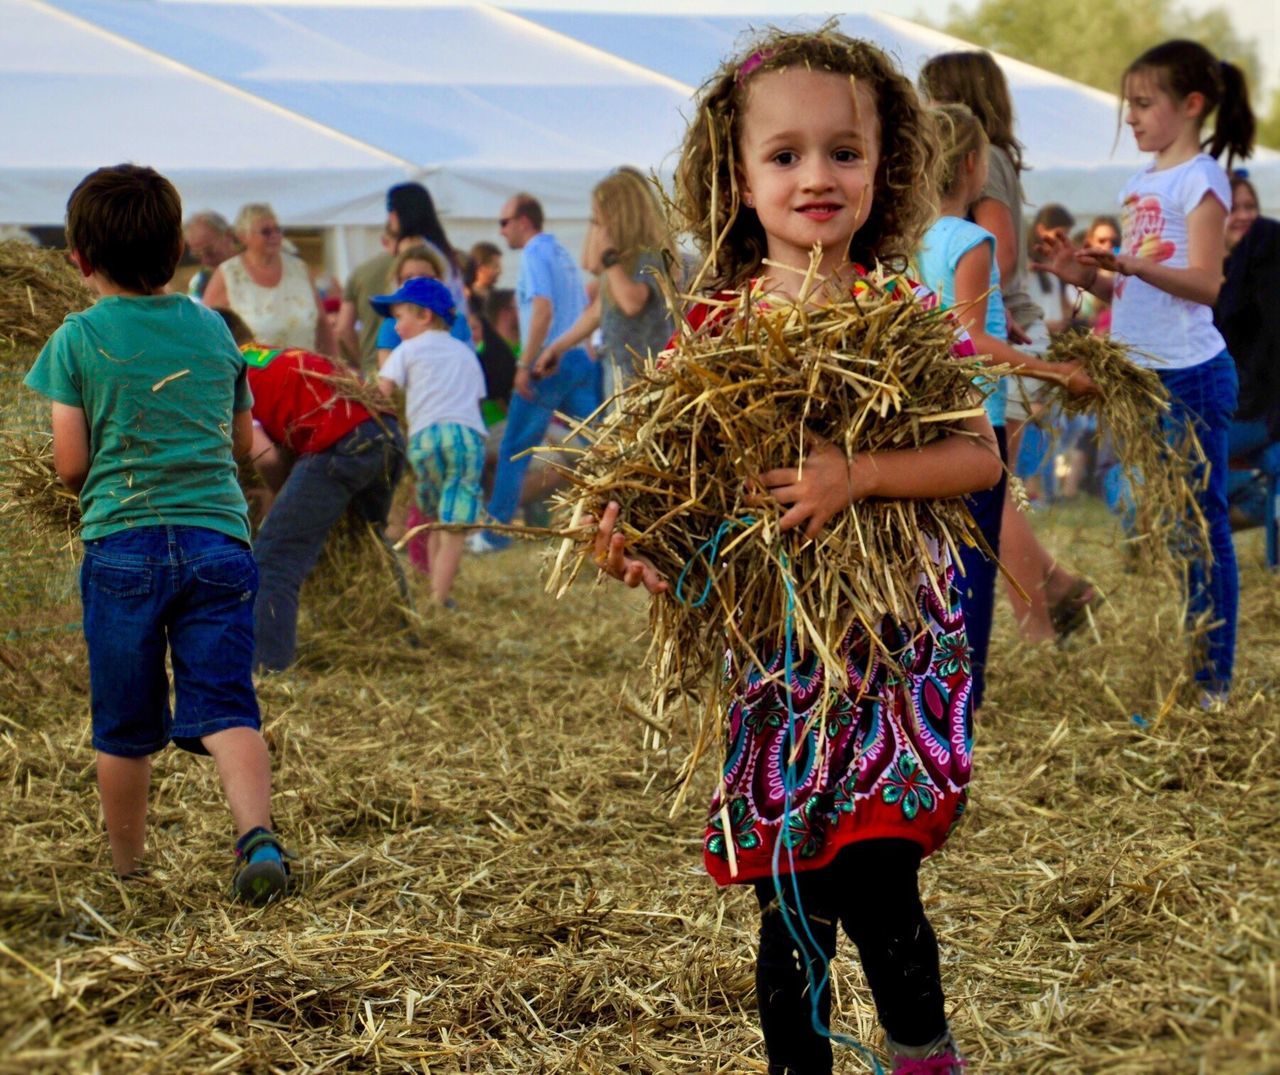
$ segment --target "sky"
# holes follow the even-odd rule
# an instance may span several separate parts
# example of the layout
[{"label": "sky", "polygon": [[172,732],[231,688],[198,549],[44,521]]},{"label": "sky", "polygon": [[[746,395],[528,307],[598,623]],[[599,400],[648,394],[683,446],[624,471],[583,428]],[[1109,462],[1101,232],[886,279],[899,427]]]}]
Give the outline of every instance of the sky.
[{"label": "sky", "polygon": [[[844,12],[873,12],[886,10],[883,0],[843,0],[839,2],[816,0],[498,0],[498,7],[610,11],[677,12],[683,14],[710,13],[721,15],[783,14],[833,10]],[[1200,0],[1183,0],[1187,10],[1203,10],[1213,6],[1228,6],[1234,23],[1242,38],[1256,40],[1264,75],[1264,92],[1280,89],[1280,3],[1275,0],[1237,0],[1221,5]],[[922,14],[934,23],[943,23],[953,4],[969,11],[976,6],[976,0],[906,0],[899,9],[903,15]]]}]

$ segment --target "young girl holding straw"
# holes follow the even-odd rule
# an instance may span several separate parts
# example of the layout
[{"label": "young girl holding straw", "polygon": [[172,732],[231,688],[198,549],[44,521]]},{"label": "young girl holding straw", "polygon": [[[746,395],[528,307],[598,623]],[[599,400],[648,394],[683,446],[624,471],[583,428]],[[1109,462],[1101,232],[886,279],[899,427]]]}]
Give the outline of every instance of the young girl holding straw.
[{"label": "young girl holding straw", "polygon": [[[943,145],[943,161],[939,180],[940,216],[929,229],[914,260],[921,279],[965,327],[975,348],[991,362],[1013,367],[1020,375],[1063,384],[1074,394],[1093,394],[1098,389],[1078,363],[1051,363],[1013,347],[1007,341],[1007,318],[1000,285],[995,235],[965,217],[971,206],[980,199],[988,178],[988,140],[980,122],[967,105],[953,103],[936,106],[934,111]],[[976,546],[964,546],[959,550],[964,576],[961,589],[973,678],[972,704],[975,711],[981,707],[985,690],[985,673],[993,616],[997,563]],[[965,498],[992,552],[999,553],[1005,490],[1003,474],[996,486]],[[986,408],[1004,459],[1007,448],[1005,383],[1001,379],[987,386]]]},{"label": "young girl holding straw", "polygon": [[[1234,364],[1211,314],[1223,279],[1224,228],[1231,201],[1229,180],[1216,157],[1248,157],[1253,145],[1254,123],[1243,73],[1193,41],[1173,40],[1154,47],[1137,58],[1122,76],[1126,118],[1140,150],[1154,154],[1153,163],[1130,179],[1122,191],[1122,250],[1076,249],[1060,232],[1046,239],[1049,262],[1041,267],[1112,304],[1112,337],[1132,348],[1132,360],[1155,370],[1173,399],[1167,434],[1174,443],[1188,420],[1195,427],[1207,460],[1207,481],[1196,497],[1210,530],[1212,562],[1189,562],[1189,623],[1208,614],[1207,653],[1196,673],[1205,706],[1225,700],[1232,679],[1238,596],[1238,577],[1227,504],[1228,434],[1239,388]],[[1202,142],[1201,129],[1211,113],[1215,115],[1212,137]]]},{"label": "young girl holding straw", "polygon": [[[936,939],[921,905],[917,874],[921,858],[939,848],[963,809],[971,762],[970,674],[962,611],[953,584],[942,602],[922,577],[916,594],[929,628],[915,635],[884,619],[875,632],[899,662],[892,675],[864,628],[850,632],[842,656],[849,687],[831,699],[831,718],[819,729],[796,719],[795,712],[812,706],[825,674],[813,653],[773,651],[755,655],[772,674],[749,673],[728,714],[726,767],[705,834],[704,861],[717,883],[753,883],[762,913],[756,994],[772,1074],[810,1075],[832,1071],[828,973],[839,921],[859,949],[897,1074],[956,1075],[962,1064],[946,1023]],[[765,302],[798,300],[814,248],[822,248],[818,271],[837,292],[857,291],[861,269],[885,258],[903,262],[934,214],[933,186],[938,154],[934,127],[911,85],[878,48],[825,29],[801,34],[772,33],[723,66],[701,91],[699,115],[688,129],[676,175],[676,204],[711,262],[713,290],[751,288]],[[829,442],[811,449],[803,467],[768,470],[757,478],[762,496],[780,504],[779,528],[817,537],[830,519],[863,497],[944,498],[989,488],[1001,472],[991,424],[981,415],[964,420],[965,430],[917,449],[846,456]],[[669,588],[650,563],[628,553],[613,502],[598,521],[595,554],[605,572],[658,595]],[[934,535],[922,535],[950,583],[953,573]],[[696,306],[688,318],[699,325],[718,316],[711,306]]]}]

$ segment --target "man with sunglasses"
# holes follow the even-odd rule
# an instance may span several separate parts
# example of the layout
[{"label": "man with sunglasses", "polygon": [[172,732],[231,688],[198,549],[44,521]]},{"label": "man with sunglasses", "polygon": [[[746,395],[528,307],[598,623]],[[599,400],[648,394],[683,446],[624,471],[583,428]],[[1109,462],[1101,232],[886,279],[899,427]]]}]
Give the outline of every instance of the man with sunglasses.
[{"label": "man with sunglasses", "polygon": [[[498,221],[499,229],[509,247],[522,253],[516,293],[521,335],[520,363],[517,368],[488,511],[493,520],[504,525],[512,520],[519,504],[521,485],[531,459],[521,453],[541,443],[556,411],[584,419],[598,407],[601,399],[600,370],[582,346],[567,350],[556,367],[537,378],[532,368],[545,343],[560,336],[576,322],[588,303],[585,289],[573,256],[552,235],[543,231],[544,217],[542,206],[534,197],[524,192],[513,195],[504,205]],[[472,552],[485,553],[506,547],[510,538],[488,531],[474,534],[468,545]]]}]

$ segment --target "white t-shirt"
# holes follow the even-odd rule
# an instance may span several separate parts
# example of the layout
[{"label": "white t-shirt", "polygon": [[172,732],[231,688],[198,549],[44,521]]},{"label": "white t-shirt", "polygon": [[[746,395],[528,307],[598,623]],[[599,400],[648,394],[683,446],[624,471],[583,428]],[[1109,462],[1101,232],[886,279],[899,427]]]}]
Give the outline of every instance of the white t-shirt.
[{"label": "white t-shirt", "polygon": [[411,437],[430,425],[458,424],[485,434],[485,425],[479,408],[486,389],[483,372],[478,359],[472,350],[446,332],[429,330],[403,342],[392,351],[378,375],[405,389],[407,418]]},{"label": "white t-shirt", "polygon": [[[1229,210],[1231,202],[1229,180],[1221,166],[1210,156],[1201,154],[1183,164],[1159,171],[1149,168],[1135,175],[1122,190],[1122,253],[1151,259],[1175,268],[1188,267],[1188,239],[1187,218],[1207,195],[1213,196]],[[1214,325],[1212,307],[1174,296],[1136,278],[1116,275],[1111,336],[1135,349],[1134,361],[1156,369],[1186,368],[1206,362],[1224,350],[1226,344]]]}]

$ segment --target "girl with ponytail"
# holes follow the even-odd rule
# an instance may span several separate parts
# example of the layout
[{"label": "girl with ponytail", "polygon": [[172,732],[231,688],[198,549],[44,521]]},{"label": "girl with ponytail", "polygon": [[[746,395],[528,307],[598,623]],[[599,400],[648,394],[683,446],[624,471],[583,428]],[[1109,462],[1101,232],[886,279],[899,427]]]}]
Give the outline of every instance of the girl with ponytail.
[{"label": "girl with ponytail", "polygon": [[1123,76],[1124,115],[1140,150],[1154,154],[1152,163],[1132,178],[1121,192],[1123,238],[1119,253],[1098,249],[1078,250],[1060,233],[1046,243],[1048,262],[1041,267],[1113,304],[1112,336],[1132,348],[1134,361],[1154,368],[1173,398],[1168,432],[1172,439],[1185,420],[1194,424],[1208,459],[1207,483],[1198,496],[1212,536],[1212,561],[1189,563],[1189,620],[1209,612],[1206,653],[1197,674],[1207,705],[1224,699],[1231,683],[1237,613],[1238,579],[1227,508],[1228,431],[1239,391],[1235,367],[1211,314],[1223,279],[1224,227],[1232,199],[1227,175],[1216,159],[1226,152],[1228,164],[1251,153],[1255,131],[1244,76],[1236,66],[1220,61],[1196,41],[1173,40],[1154,47],[1135,59]]}]

